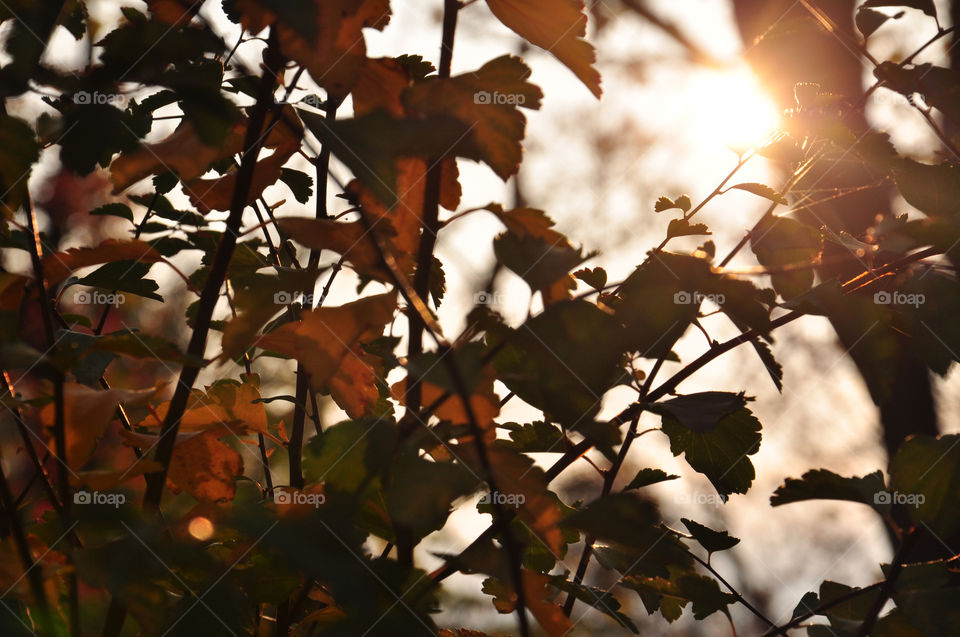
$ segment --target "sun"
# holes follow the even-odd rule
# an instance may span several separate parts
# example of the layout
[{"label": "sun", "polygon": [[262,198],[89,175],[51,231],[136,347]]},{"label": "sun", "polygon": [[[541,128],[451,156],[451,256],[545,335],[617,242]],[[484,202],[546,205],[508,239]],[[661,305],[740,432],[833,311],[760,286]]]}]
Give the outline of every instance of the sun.
[{"label": "sun", "polygon": [[692,106],[696,111],[694,123],[698,137],[730,147],[736,152],[741,153],[764,143],[776,132],[779,119],[779,111],[749,67],[744,66],[731,69],[705,71],[694,83],[690,98]]}]

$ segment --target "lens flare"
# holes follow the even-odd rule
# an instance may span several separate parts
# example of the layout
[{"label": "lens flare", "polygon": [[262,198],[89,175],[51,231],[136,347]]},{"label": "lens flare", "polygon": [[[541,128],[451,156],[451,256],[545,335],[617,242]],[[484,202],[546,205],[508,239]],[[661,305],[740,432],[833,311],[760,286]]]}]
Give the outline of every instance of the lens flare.
[{"label": "lens flare", "polygon": [[188,533],[194,538],[200,541],[205,541],[210,539],[214,533],[214,524],[206,517],[199,516],[190,520],[188,527]]},{"label": "lens flare", "polygon": [[722,71],[707,71],[702,79],[696,80],[694,92],[690,100],[697,112],[695,118],[698,135],[710,140],[727,146],[739,153],[764,143],[777,129],[779,117],[778,109],[750,69],[745,66]]}]

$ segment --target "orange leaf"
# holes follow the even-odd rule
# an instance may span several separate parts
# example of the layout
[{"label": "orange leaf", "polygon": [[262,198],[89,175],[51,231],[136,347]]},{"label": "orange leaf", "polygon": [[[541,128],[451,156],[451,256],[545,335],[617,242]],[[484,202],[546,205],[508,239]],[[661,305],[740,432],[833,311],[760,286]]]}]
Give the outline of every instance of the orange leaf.
[{"label": "orange leaf", "polygon": [[[266,410],[263,404],[253,402],[261,397],[259,390],[259,378],[256,374],[242,375],[242,382],[231,381],[221,382],[206,388],[206,392],[196,388],[192,390],[185,410],[180,422],[179,431],[184,433],[205,431],[213,429],[227,430],[236,435],[242,435],[252,431],[268,435]],[[168,412],[170,403],[167,401],[157,406],[150,415],[139,425],[149,427],[160,427]]]},{"label": "orange leaf", "polygon": [[548,600],[551,593],[549,586],[550,576],[524,569],[522,578],[527,606],[545,632],[550,637],[562,637],[568,633],[572,627],[570,618],[565,615],[561,607]]},{"label": "orange leaf", "polygon": [[358,419],[368,414],[374,405],[378,402],[380,395],[376,382],[378,377],[373,367],[365,360],[375,358],[360,352],[354,347],[353,353],[344,357],[337,371],[330,379],[327,385],[332,398],[347,414],[351,419]]},{"label": "orange leaf", "polygon": [[[204,502],[228,501],[234,499],[236,488],[235,481],[243,472],[243,460],[239,453],[218,439],[223,432],[208,431],[194,434],[178,434],[168,473],[168,481],[176,491],[186,491],[199,501]],[[127,445],[150,449],[155,445],[160,436],[138,434],[121,429],[120,433]]]},{"label": "orange leaf", "polygon": [[[93,454],[99,439],[105,432],[109,424],[113,419],[119,403],[142,404],[155,395],[158,388],[139,390],[126,390],[120,389],[98,390],[76,383],[64,383],[64,426],[68,466],[75,471],[84,465]],[[54,426],[55,412],[54,403],[48,403],[40,412],[40,419],[46,427]]]},{"label": "orange leaf", "polygon": [[487,0],[488,7],[502,23],[529,42],[550,52],[571,70],[598,99],[602,94],[600,73],[592,66],[596,59],[594,47],[585,40],[587,21],[584,0]]},{"label": "orange leaf", "polygon": [[[528,457],[504,446],[493,444],[488,447],[487,452],[497,485],[502,494],[515,496],[518,503],[518,515],[549,548],[555,554],[559,553],[562,543],[562,534],[557,525],[564,514],[554,495],[548,491],[544,472]],[[470,464],[479,475],[483,475],[474,445],[469,443],[451,446],[455,456]]]},{"label": "orange leaf", "polygon": [[[283,165],[299,150],[302,133],[298,118],[291,107],[285,107],[280,116],[286,121],[278,121],[264,142],[264,146],[275,149],[272,155],[259,160],[255,166],[252,180],[245,204],[249,205],[259,197],[266,188],[276,183],[280,178]],[[184,190],[189,196],[191,203],[203,214],[215,210],[225,211],[230,209],[235,188],[238,170],[234,170],[218,178],[192,180],[185,184]],[[291,128],[292,124],[296,129]]]},{"label": "orange leaf", "polygon": [[337,372],[346,356],[355,356],[352,350],[355,344],[366,338],[380,336],[384,326],[392,320],[396,305],[396,294],[392,292],[374,296],[366,297],[339,307],[323,307],[302,312],[300,321],[285,324],[259,338],[255,346],[295,358],[302,363],[311,377],[311,384],[316,388],[323,388]]}]

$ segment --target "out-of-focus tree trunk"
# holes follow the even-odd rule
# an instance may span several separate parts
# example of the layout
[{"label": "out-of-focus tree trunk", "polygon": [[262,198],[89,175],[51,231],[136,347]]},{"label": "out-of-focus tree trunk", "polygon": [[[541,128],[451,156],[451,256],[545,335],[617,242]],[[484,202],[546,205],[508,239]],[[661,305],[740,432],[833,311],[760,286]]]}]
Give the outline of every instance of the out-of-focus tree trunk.
[{"label": "out-of-focus tree trunk", "polygon": [[[863,92],[864,61],[849,45],[820,25],[803,5],[790,0],[733,0],[734,13],[747,51],[747,59],[782,108],[793,106],[795,83],[810,82],[820,84],[823,91],[857,99]],[[884,446],[891,457],[906,435],[918,433],[937,434],[938,428],[929,372],[904,339],[901,344],[898,368],[888,397],[879,404]],[[882,215],[890,215],[890,191],[885,188],[873,188],[826,202],[812,204],[799,212],[800,218],[814,225],[824,225],[833,232],[845,231],[859,236]],[[876,183],[876,176],[853,163],[832,165],[828,160],[800,186],[819,189],[835,188],[844,190]],[[818,0],[815,4],[840,28],[857,40],[853,22],[855,2],[851,0]],[[841,341],[863,374],[878,364],[859,342],[861,335],[840,333]],[[820,273],[825,277],[852,274],[858,263],[846,271],[842,268],[824,268]],[[847,122],[866,131],[867,123],[862,115]],[[960,51],[954,51],[954,58],[960,57]]]}]

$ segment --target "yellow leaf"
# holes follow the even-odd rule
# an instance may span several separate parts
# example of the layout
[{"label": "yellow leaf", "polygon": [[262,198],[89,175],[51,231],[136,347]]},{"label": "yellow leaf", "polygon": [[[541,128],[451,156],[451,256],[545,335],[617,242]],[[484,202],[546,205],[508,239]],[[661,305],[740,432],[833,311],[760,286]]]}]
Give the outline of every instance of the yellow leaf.
[{"label": "yellow leaf", "polygon": [[538,87],[526,81],[531,73],[521,59],[509,55],[494,59],[475,71],[449,78],[431,77],[413,86],[405,92],[404,101],[411,108],[421,113],[455,118],[470,128],[468,137],[483,159],[504,180],[516,172],[522,158],[521,141],[524,137],[526,118],[517,108],[539,109],[542,93]]},{"label": "yellow leaf", "polygon": [[571,70],[598,99],[602,95],[600,74],[593,66],[596,59],[594,47],[585,40],[587,21],[584,2],[580,0],[487,0],[488,7],[502,23],[529,42],[550,52]]}]

